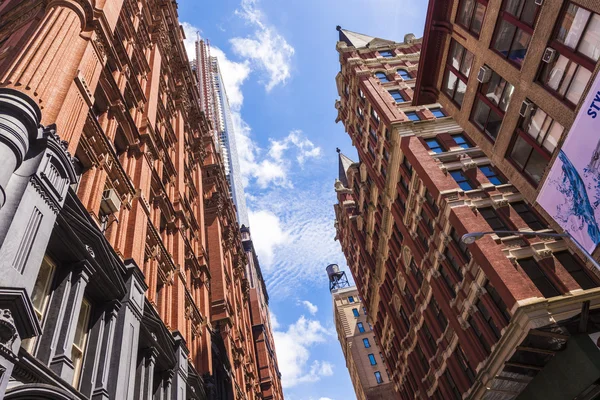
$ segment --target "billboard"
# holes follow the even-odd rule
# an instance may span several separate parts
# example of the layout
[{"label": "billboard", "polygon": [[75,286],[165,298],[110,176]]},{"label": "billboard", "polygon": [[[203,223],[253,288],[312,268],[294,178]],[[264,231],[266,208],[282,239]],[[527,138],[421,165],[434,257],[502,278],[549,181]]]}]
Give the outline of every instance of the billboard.
[{"label": "billboard", "polygon": [[538,196],[537,201],[559,224],[563,229],[569,233],[591,254],[600,242],[600,87],[600,74],[598,74],[593,83],[588,94],[554,163]]}]

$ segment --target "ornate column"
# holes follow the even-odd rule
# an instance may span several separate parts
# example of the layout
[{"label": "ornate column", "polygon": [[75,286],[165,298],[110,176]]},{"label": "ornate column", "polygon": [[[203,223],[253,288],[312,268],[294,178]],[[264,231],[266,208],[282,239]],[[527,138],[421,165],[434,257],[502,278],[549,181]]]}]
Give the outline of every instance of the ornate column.
[{"label": "ornate column", "polygon": [[132,259],[125,261],[128,272],[127,287],[128,293],[122,301],[123,306],[120,311],[118,316],[110,365],[111,369],[109,374],[108,389],[110,399],[125,399],[134,398],[136,363],[139,339],[140,325],[144,310],[144,294],[147,289],[143,274]]},{"label": "ornate column", "polygon": [[55,351],[49,366],[58,375],[67,382],[72,382],[74,375],[74,365],[71,356],[76,329],[86,286],[90,278],[95,272],[87,261],[82,261],[74,270],[72,276],[72,283],[70,288],[67,303],[61,305],[65,310],[62,321],[58,321],[56,334],[53,341],[53,347]]},{"label": "ornate column", "polygon": [[176,342],[176,348],[175,352],[176,362],[174,373],[170,400],[185,400],[186,396],[188,371],[188,356],[189,352],[186,346],[184,340],[179,331],[175,331],[173,334]]},{"label": "ornate column", "polygon": [[154,384],[153,380],[154,376],[154,370],[156,363],[158,352],[154,347],[146,349],[142,363],[142,368],[137,372],[141,375],[138,378],[136,388],[136,399],[143,400],[153,400],[153,388]]}]

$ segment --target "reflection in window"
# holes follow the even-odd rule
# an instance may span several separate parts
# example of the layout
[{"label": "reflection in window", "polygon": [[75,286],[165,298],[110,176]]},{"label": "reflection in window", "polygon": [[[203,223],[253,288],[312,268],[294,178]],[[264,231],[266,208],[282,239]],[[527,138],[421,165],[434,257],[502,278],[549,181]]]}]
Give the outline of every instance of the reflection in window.
[{"label": "reflection in window", "polygon": [[407,116],[409,120],[414,121],[420,121],[420,119],[419,115],[415,112],[405,112],[406,118]]},{"label": "reflection in window", "polygon": [[397,70],[398,76],[399,74],[404,81],[412,79],[407,71],[403,69],[399,69]]},{"label": "reflection in window", "polygon": [[[44,320],[44,316],[49,302],[52,282],[56,268],[53,262],[46,256],[45,256],[43,260],[31,295],[31,299],[35,313],[40,323],[43,324]],[[32,352],[37,338],[30,338],[22,341],[22,347],[29,352]]]},{"label": "reflection in window", "polygon": [[473,190],[475,187],[471,181],[465,176],[462,170],[454,170],[456,171],[451,171],[450,174],[454,179],[462,190],[466,191]]},{"label": "reflection in window", "polygon": [[456,144],[464,149],[471,148],[472,146],[465,136],[462,133],[460,134],[451,135]]},{"label": "reflection in window", "polygon": [[449,97],[460,107],[462,104],[466,89],[469,75],[471,70],[473,59],[473,54],[467,50],[460,44],[453,40],[450,46],[450,51],[446,63],[446,71],[442,88],[445,94]]},{"label": "reflection in window", "polygon": [[398,90],[390,90],[389,92],[396,102],[396,103],[400,103],[408,101],[407,100],[403,94]]},{"label": "reflection in window", "polygon": [[376,72],[375,75],[379,80],[380,82],[385,83],[389,82],[389,80],[384,72]]},{"label": "reflection in window", "polygon": [[91,312],[91,304],[85,297],[82,302],[77,322],[72,349],[71,358],[73,362],[74,368],[73,386],[78,388],[80,375],[82,369],[86,343],[88,334],[88,329]]},{"label": "reflection in window", "polygon": [[442,147],[441,143],[435,138],[428,138],[430,139],[425,139],[425,141],[428,146],[430,150],[437,154],[444,152],[444,150]]},{"label": "reflection in window", "polygon": [[479,168],[492,184],[496,185],[500,185],[506,183],[505,179],[500,175],[498,173],[495,168],[494,168],[490,165],[484,165],[479,167]]},{"label": "reflection in window", "polygon": [[494,71],[489,82],[480,84],[475,106],[474,111],[471,118],[473,123],[491,139],[495,141],[499,132],[502,122],[504,114],[510,104],[510,100],[514,91],[514,87]]},{"label": "reflection in window", "polygon": [[536,185],[540,182],[547,165],[553,154],[564,131],[564,127],[554,120],[540,108],[536,108],[529,116],[521,119],[513,138],[512,146],[509,149],[508,158],[516,165],[518,169]]},{"label": "reflection in window", "polygon": [[472,34],[476,36],[479,35],[485,14],[487,4],[487,0],[462,0],[459,5],[456,20],[458,24],[465,28]]},{"label": "reflection in window", "polygon": [[535,4],[537,0],[507,0],[503,2],[502,10],[500,13],[500,23],[496,33],[495,40],[493,46],[496,51],[506,58],[516,64],[521,65],[525,57],[531,38],[539,6]]},{"label": "reflection in window", "polygon": [[550,42],[550,46],[556,50],[558,54],[548,63],[543,63],[539,79],[546,88],[565,101],[574,108],[579,102],[595,67],[596,62],[600,57],[600,16],[573,3],[570,3],[558,23],[559,27],[555,38]]}]

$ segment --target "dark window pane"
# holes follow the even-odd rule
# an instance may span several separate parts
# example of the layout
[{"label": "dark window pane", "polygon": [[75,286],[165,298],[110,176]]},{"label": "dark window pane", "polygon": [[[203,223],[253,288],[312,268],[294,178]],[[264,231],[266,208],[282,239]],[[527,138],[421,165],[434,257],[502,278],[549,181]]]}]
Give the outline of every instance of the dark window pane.
[{"label": "dark window pane", "polygon": [[427,144],[431,151],[433,151],[435,153],[442,153],[444,150],[438,140],[434,138],[429,138],[431,139],[425,139],[426,144]]},{"label": "dark window pane", "polygon": [[487,122],[488,117],[490,112],[490,107],[482,101],[478,99],[475,111],[473,121],[478,128],[483,131]]},{"label": "dark window pane", "polygon": [[457,17],[458,23],[468,28],[470,27],[473,13],[475,5],[475,0],[464,0],[460,3]]},{"label": "dark window pane", "polygon": [[410,119],[408,120],[415,121],[419,121],[420,119],[420,118],[416,112],[406,112],[405,115]]},{"label": "dark window pane", "polygon": [[530,34],[520,29],[518,29],[513,43],[509,53],[508,58],[513,61],[520,65],[523,61],[526,55],[527,51],[531,38]]},{"label": "dark window pane", "polygon": [[499,27],[496,35],[496,39],[494,44],[494,48],[501,53],[505,57],[507,57],[511,48],[511,45],[517,29],[514,25],[505,20],[502,20]]},{"label": "dark window pane", "polygon": [[479,35],[483,21],[486,9],[486,8],[487,7],[480,3],[477,3],[475,12],[471,26],[471,31],[478,35]]},{"label": "dark window pane", "polygon": [[547,226],[540,221],[537,216],[525,202],[516,202],[511,204],[513,208],[530,228],[535,231],[548,228]]},{"label": "dark window pane", "polygon": [[571,253],[567,251],[563,251],[554,254],[554,255],[571,275],[581,288],[585,290],[593,288],[600,286],[593,280],[585,269]]},{"label": "dark window pane", "polygon": [[491,110],[489,114],[487,124],[485,130],[486,134],[490,137],[495,141],[499,132],[502,122],[503,117],[495,112],[494,110]]},{"label": "dark window pane", "polygon": [[560,295],[560,293],[558,290],[546,275],[544,271],[542,270],[534,259],[519,259],[518,262],[523,269],[544,297],[548,298]]}]

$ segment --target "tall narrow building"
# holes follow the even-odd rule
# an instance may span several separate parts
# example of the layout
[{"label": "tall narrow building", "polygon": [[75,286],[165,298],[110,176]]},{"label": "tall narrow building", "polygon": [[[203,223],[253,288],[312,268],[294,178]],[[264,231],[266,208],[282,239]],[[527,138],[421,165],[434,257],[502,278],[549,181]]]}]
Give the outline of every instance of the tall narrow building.
[{"label": "tall narrow building", "polygon": [[[333,302],[334,320],[339,340],[354,389],[358,400],[395,400],[401,398],[396,392],[384,359],[374,335],[372,326],[367,320],[367,311],[362,303],[360,295],[356,287],[348,285],[346,280],[346,285],[330,285]],[[337,268],[337,265],[328,266],[328,273],[337,273],[330,268]],[[330,282],[332,277],[329,274]]]},{"label": "tall narrow building", "polygon": [[[360,157],[356,164],[340,156],[339,179],[334,183],[338,201],[335,206],[337,238],[340,242],[396,388],[402,399],[548,399],[587,398],[598,389],[600,351],[595,341],[600,331],[600,281],[561,238],[507,234],[506,230],[543,234],[550,231],[546,220],[533,209],[527,194],[523,194],[498,164],[493,163],[489,156],[434,97],[427,97],[431,103],[414,104],[416,77],[430,77],[418,70],[422,50],[428,56],[439,50],[432,40],[424,50],[422,40],[407,34],[402,42],[395,42],[339,29],[338,49],[341,70],[336,78],[339,100],[335,103],[338,114]],[[493,74],[496,91],[490,85],[487,100],[501,104],[512,91],[508,83]],[[458,68],[468,77],[475,61],[463,51]],[[463,234],[492,231],[476,236],[467,244],[461,240]],[[445,24],[431,24],[431,32],[444,31]],[[476,17],[487,1],[464,2],[477,5]],[[428,89],[421,93],[434,94],[435,90]]]}]

